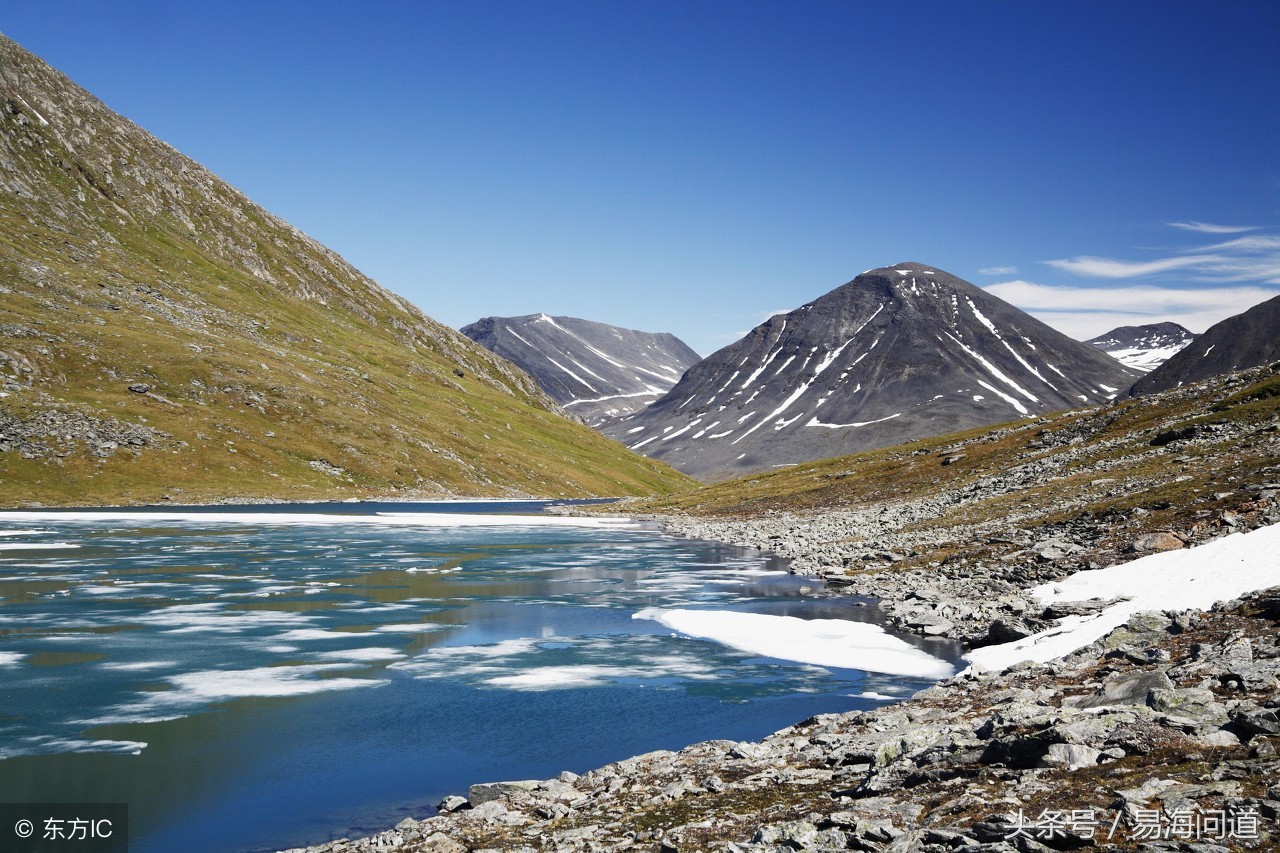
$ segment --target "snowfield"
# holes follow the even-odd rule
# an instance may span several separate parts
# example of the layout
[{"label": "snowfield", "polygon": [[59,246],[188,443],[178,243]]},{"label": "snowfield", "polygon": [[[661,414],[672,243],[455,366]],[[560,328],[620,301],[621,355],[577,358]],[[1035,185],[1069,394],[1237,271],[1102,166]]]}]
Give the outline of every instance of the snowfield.
[{"label": "snowfield", "polygon": [[1015,642],[976,649],[965,656],[974,671],[998,671],[1024,660],[1047,662],[1090,644],[1126,622],[1131,615],[1143,611],[1207,609],[1217,602],[1230,600],[1250,592],[1280,585],[1280,525],[1273,525],[1245,533],[1232,534],[1195,548],[1163,552],[1099,570],[1078,572],[1062,581],[1042,585],[1031,590],[1034,596],[1043,603],[1123,599],[1090,616],[1072,616],[1062,619],[1059,626]]}]

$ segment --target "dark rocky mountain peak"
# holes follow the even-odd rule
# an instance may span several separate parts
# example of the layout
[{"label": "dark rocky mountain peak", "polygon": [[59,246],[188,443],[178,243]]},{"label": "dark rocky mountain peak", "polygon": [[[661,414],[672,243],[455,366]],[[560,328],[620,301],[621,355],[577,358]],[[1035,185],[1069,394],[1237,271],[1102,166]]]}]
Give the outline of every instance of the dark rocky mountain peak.
[{"label": "dark rocky mountain peak", "polygon": [[548,395],[591,426],[598,427],[644,408],[671,388],[689,366],[699,361],[699,355],[672,334],[641,332],[577,318],[535,314],[516,317],[486,317],[461,329],[461,333],[528,372]]},{"label": "dark rocky mountain peak", "polygon": [[606,428],[605,433],[696,476],[714,479],[874,448],[955,430],[1106,402],[1129,387],[1138,374],[1091,346],[1073,340],[974,285],[926,264],[906,262],[868,272],[786,315],[775,315],[738,341],[692,367],[670,392],[645,410]]},{"label": "dark rocky mountain peak", "polygon": [[1130,392],[1134,397],[1157,392],[1231,372],[1270,363],[1280,359],[1280,295],[1213,325],[1191,345],[1186,347],[1135,383]]},{"label": "dark rocky mountain peak", "polygon": [[1085,342],[1113,356],[1128,366],[1144,372],[1151,371],[1195,340],[1195,335],[1181,325],[1171,322],[1119,327]]}]

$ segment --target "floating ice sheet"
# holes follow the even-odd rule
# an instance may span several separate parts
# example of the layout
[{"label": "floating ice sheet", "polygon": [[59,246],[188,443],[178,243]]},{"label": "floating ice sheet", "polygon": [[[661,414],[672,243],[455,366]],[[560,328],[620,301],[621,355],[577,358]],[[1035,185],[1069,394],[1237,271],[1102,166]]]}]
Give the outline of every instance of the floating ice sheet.
[{"label": "floating ice sheet", "polygon": [[795,617],[725,611],[699,610],[669,610],[649,608],[634,614],[633,618],[653,620],[681,633],[718,642],[740,650],[775,658],[819,665],[936,679],[945,678],[953,673],[951,665],[922,651],[868,623],[828,619],[803,620]]}]

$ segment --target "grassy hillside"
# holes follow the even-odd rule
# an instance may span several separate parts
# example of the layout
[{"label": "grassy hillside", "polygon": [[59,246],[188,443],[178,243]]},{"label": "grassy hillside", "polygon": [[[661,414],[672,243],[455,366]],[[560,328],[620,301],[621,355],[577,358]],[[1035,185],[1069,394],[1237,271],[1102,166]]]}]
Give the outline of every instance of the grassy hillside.
[{"label": "grassy hillside", "polygon": [[[962,432],[855,455],[820,461],[627,505],[625,511],[745,519],[840,510],[872,510],[901,501],[938,498],[938,514],[914,525],[939,531],[1007,520],[1011,527],[1044,529],[1089,519],[1126,519],[1115,535],[1131,538],[1145,531],[1191,528],[1204,523],[1221,524],[1222,512],[1250,512],[1257,497],[1280,490],[1280,363],[1113,405]],[[937,552],[922,552],[898,565],[901,569],[942,559],[967,537],[959,535],[938,537]],[[1012,544],[994,540],[969,550],[1010,550]]]},{"label": "grassy hillside", "polygon": [[308,499],[384,494],[573,496],[663,493],[692,484],[689,479],[569,421],[527,376],[363,276],[340,257],[260,208],[212,174],[120,117],[35,57],[0,35],[0,505],[115,503],[253,497]]}]

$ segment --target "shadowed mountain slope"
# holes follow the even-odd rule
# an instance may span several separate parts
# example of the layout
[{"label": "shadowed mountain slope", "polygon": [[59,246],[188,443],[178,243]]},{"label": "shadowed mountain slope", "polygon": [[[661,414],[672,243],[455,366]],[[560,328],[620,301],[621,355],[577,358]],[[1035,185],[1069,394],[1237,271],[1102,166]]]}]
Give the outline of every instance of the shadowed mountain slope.
[{"label": "shadowed mountain slope", "polygon": [[1160,367],[1138,380],[1129,392],[1134,396],[1149,394],[1231,372],[1270,363],[1280,359],[1280,295],[1213,325],[1192,344],[1167,360]]},{"label": "shadowed mountain slope", "polygon": [[528,372],[559,405],[596,429],[622,416],[642,410],[672,387],[688,367],[700,360],[699,355],[672,334],[641,332],[576,318],[540,314],[515,317],[487,317],[462,328],[460,332]]},{"label": "shadowed mountain slope", "polygon": [[868,272],[789,314],[774,316],[742,339],[693,366],[667,395],[640,413],[606,428],[605,433],[699,478],[715,479],[884,446],[986,424],[1105,402],[1129,387],[1138,374],[1095,348],[1069,338],[992,295],[948,273],[917,263],[905,263]]}]

